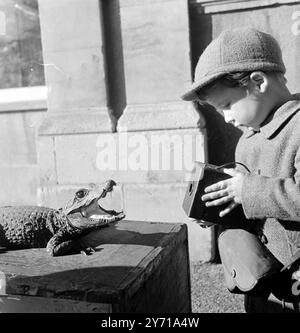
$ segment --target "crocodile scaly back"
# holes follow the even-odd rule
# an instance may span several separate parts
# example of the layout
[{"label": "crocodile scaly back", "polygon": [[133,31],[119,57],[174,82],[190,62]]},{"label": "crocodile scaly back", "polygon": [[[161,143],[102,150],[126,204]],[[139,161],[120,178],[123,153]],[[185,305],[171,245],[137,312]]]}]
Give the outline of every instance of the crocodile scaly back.
[{"label": "crocodile scaly back", "polygon": [[58,211],[47,207],[29,206],[18,206],[14,207],[7,206],[5,207],[0,207],[0,246],[8,247],[11,249],[19,249],[41,247],[46,247],[49,240],[58,229],[64,227],[65,220],[60,218],[60,215]]}]

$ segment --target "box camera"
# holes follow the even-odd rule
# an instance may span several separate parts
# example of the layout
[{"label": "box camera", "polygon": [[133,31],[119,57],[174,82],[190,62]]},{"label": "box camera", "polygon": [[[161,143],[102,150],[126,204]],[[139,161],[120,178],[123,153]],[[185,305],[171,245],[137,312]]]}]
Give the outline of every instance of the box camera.
[{"label": "box camera", "polygon": [[194,168],[191,175],[191,179],[189,180],[182,206],[187,216],[194,219],[223,225],[227,223],[234,224],[238,218],[239,222],[241,218],[245,219],[243,211],[240,205],[233,209],[232,211],[221,218],[218,214],[230,204],[228,203],[218,206],[206,207],[204,202],[200,198],[205,194],[204,189],[213,184],[232,177],[224,172],[222,167],[216,166],[211,164],[199,162],[195,162]]}]

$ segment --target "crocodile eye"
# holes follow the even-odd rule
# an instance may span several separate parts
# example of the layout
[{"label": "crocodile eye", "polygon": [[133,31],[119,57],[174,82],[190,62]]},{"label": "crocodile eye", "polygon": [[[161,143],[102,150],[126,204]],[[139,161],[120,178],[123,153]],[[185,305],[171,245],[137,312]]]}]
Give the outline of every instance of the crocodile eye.
[{"label": "crocodile eye", "polygon": [[80,190],[76,192],[76,198],[81,199],[85,197],[87,195],[88,191],[83,189],[84,190]]}]

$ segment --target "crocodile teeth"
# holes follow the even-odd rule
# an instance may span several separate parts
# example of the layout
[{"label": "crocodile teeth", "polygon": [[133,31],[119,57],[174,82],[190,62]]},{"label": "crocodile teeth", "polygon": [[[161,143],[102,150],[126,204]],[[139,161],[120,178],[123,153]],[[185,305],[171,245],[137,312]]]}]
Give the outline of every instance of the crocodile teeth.
[{"label": "crocodile teeth", "polygon": [[99,222],[102,222],[107,224],[118,221],[124,218],[125,216],[124,212],[114,216],[106,216],[100,217]]}]

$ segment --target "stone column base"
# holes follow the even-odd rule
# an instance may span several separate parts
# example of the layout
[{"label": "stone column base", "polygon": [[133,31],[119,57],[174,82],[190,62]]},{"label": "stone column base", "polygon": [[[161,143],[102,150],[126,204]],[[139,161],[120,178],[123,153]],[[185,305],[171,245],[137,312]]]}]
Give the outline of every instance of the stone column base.
[{"label": "stone column base", "polygon": [[73,134],[103,132],[114,132],[116,127],[116,121],[113,116],[110,116],[112,113],[109,107],[103,107],[102,108],[84,109],[75,109],[74,111],[70,110],[64,113],[58,112],[49,112],[46,117],[41,124],[39,128],[39,135],[52,135]]}]

